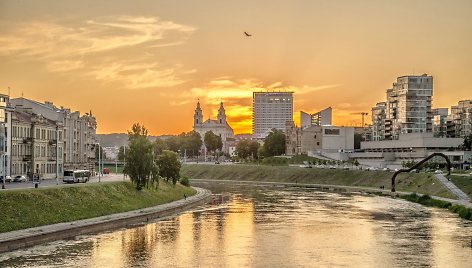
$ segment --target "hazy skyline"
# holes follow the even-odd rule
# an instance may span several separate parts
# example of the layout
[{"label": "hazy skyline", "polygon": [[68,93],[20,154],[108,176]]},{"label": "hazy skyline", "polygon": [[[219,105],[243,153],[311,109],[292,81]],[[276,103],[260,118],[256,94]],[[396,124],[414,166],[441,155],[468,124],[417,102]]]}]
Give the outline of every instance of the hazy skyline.
[{"label": "hazy skyline", "polygon": [[[294,91],[294,114],[297,125],[300,110],[314,112],[329,106],[333,107],[333,123],[337,125],[360,125],[361,117],[355,112],[369,112],[368,123],[372,106],[385,99],[385,90],[391,87],[397,76],[427,73],[434,76],[433,107],[450,107],[460,100],[472,98],[469,76],[472,69],[472,18],[472,1],[419,0],[415,1],[225,1],[71,1],[49,0],[39,1],[0,1],[0,92],[5,93],[11,88],[11,97],[24,97],[43,102],[47,100],[83,113],[92,110],[98,121],[97,133],[126,132],[135,121],[144,124],[153,135],[178,133],[191,130],[196,102],[200,99],[205,119],[216,116],[219,102],[224,101],[229,123],[237,133],[251,132],[252,92],[266,89]],[[244,31],[251,33],[253,37],[244,37]]]}]

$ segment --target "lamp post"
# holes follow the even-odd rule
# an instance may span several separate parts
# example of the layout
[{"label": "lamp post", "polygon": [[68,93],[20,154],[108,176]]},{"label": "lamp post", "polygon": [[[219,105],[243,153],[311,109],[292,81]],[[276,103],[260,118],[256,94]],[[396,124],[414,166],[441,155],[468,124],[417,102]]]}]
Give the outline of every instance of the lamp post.
[{"label": "lamp post", "polygon": [[99,182],[101,182],[101,166],[100,161],[101,163],[100,159],[101,161],[101,152],[100,145],[101,144],[97,143],[98,147],[98,170],[99,178]]},{"label": "lamp post", "polygon": [[124,145],[123,148],[124,153],[123,162],[124,162],[123,165],[123,179],[124,181],[126,176],[125,172],[124,167],[125,169],[126,163],[126,145]]}]

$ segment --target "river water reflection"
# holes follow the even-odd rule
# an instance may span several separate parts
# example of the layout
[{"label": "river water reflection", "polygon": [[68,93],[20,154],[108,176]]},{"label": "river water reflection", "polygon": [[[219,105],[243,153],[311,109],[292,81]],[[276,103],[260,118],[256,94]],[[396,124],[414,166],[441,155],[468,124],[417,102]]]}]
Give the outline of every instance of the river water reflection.
[{"label": "river water reflection", "polygon": [[424,207],[420,205],[390,198],[320,192],[306,189],[288,188],[261,188],[250,185],[240,185],[222,184],[218,185],[202,184],[198,185],[211,189],[213,193],[223,192],[224,202],[205,206],[180,215],[140,226],[101,234],[78,237],[72,240],[60,241],[0,255],[0,267],[334,267],[422,267],[426,266],[441,267],[470,267],[472,260],[471,238],[472,234],[472,224],[444,210]]}]

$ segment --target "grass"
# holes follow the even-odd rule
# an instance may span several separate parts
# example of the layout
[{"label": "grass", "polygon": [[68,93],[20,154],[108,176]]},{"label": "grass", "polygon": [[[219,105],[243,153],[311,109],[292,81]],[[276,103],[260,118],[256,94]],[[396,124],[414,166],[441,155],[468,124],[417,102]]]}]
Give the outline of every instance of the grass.
[{"label": "grass", "polygon": [[[181,175],[194,179],[233,180],[265,181],[282,182],[325,184],[368,187],[378,188],[385,185],[386,190],[390,188],[393,173],[382,171],[348,170],[339,170],[282,166],[252,165],[203,165],[183,165],[181,169]],[[409,173],[405,174],[400,174],[397,178],[397,191],[403,191],[416,192],[449,198],[454,198],[454,195],[447,190],[443,185],[436,180],[432,174],[422,173]]]},{"label": "grass", "polygon": [[400,196],[400,197],[409,201],[418,203],[427,206],[437,207],[441,208],[445,208],[453,212],[458,214],[460,217],[468,220],[472,220],[472,210],[471,208],[467,208],[461,205],[454,204],[454,205],[449,202],[440,200],[437,200],[432,198],[428,195],[424,195],[420,196],[415,193],[411,193],[413,194]]},{"label": "grass", "polygon": [[449,177],[454,184],[458,187],[472,199],[472,177],[468,176],[458,176],[450,175]]},{"label": "grass", "polygon": [[178,184],[174,186],[165,182],[161,182],[158,189],[144,189],[138,192],[130,182],[113,182],[115,183],[88,184],[77,186],[70,186],[2,191],[0,193],[1,206],[0,215],[0,232],[5,232],[39,226],[72,221],[124,212],[158,205],[181,199],[184,193],[188,196],[197,193],[194,189]]}]

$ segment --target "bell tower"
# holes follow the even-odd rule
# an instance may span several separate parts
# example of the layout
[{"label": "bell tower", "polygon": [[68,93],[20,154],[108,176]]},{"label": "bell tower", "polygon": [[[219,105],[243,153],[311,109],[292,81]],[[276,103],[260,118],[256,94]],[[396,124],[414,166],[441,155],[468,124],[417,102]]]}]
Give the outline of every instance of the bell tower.
[{"label": "bell tower", "polygon": [[195,110],[194,117],[194,126],[198,124],[202,124],[203,122],[203,115],[200,105],[199,100],[197,103],[197,106]]},{"label": "bell tower", "polygon": [[223,106],[223,101],[222,103],[221,101],[220,106],[218,113],[218,117],[217,117],[219,125],[220,124],[226,124],[226,119],[225,110]]}]

